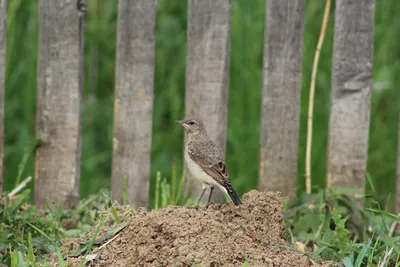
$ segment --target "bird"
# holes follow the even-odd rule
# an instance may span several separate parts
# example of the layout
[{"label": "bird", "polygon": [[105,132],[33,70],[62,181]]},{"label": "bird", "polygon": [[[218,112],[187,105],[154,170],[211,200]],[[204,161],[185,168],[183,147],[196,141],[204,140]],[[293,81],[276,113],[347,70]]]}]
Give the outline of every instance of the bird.
[{"label": "bird", "polygon": [[211,198],[214,188],[217,187],[222,191],[229,196],[233,203],[238,206],[242,203],[232,186],[229,177],[228,170],[225,163],[221,157],[220,151],[215,143],[210,138],[203,123],[200,119],[192,117],[187,117],[182,120],[175,121],[182,126],[187,134],[187,138],[185,146],[184,158],[190,172],[193,176],[202,182],[203,189],[197,204],[192,208],[198,208],[201,200],[207,188],[210,187],[210,193],[205,208],[207,208],[211,203]]}]

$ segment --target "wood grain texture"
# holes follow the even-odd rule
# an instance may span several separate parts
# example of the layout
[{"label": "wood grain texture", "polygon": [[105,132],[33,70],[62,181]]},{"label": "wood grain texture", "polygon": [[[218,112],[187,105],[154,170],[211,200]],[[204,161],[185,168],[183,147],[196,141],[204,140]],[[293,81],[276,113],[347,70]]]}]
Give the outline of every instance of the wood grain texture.
[{"label": "wood grain texture", "polygon": [[351,187],[358,188],[360,192],[364,191],[367,157],[370,111],[371,76],[372,66],[374,21],[375,0],[360,1],[356,0],[336,0],[336,6],[334,32],[334,48],[332,74],[331,103],[331,108],[329,126],[329,138],[327,172],[327,187]]},{"label": "wood grain texture", "polygon": [[155,30],[156,0],[119,0],[116,72],[116,88],[114,122],[113,157],[112,170],[112,198],[118,202],[122,201],[124,187],[123,183],[125,175],[127,178],[127,199],[130,204],[136,207],[149,205],[150,164],[152,131],[153,95],[154,79],[155,44]]},{"label": "wood grain texture", "polygon": [[398,132],[398,136],[397,155],[397,169],[396,176],[395,197],[395,214],[399,214],[400,212],[400,118],[399,116]]},{"label": "wood grain texture", "polygon": [[[210,137],[217,145],[220,149],[223,159],[225,154],[226,146],[227,117],[228,105],[229,75],[230,51],[231,4],[231,0],[189,0],[188,15],[187,67],[186,68],[186,115],[199,117],[204,123],[207,131]],[[198,197],[201,191],[201,187],[199,183],[193,182],[192,193],[192,197]],[[214,190],[212,201],[215,203],[223,201],[223,194],[218,190]],[[202,199],[207,200],[209,192],[208,191]],[[186,181],[191,181],[191,174],[187,171],[189,179]],[[232,184],[235,187],[234,181]],[[232,178],[233,173],[230,174]]]},{"label": "wood grain texture", "polygon": [[35,176],[35,202],[38,207],[43,207],[51,199],[66,208],[70,208],[78,202],[79,194],[81,127],[81,74],[80,58],[83,54],[80,38],[80,13],[77,9],[77,1],[61,0],[39,0],[39,45],[36,131],[37,137],[41,139],[41,143],[36,151]]},{"label": "wood grain texture", "polygon": [[7,0],[0,0],[0,193],[2,192],[3,182],[3,162],[4,150],[3,152],[4,146],[4,115],[5,93],[5,77],[6,59],[5,61],[6,53],[6,29],[7,7]]},{"label": "wood grain texture", "polygon": [[266,6],[266,20],[264,50],[263,83],[263,88],[261,122],[261,141],[259,182],[258,186],[260,190],[280,191],[285,195],[294,195],[296,187],[297,161],[298,155],[298,142],[300,114],[301,75],[305,1],[303,0],[282,1],[278,0],[268,0]]}]

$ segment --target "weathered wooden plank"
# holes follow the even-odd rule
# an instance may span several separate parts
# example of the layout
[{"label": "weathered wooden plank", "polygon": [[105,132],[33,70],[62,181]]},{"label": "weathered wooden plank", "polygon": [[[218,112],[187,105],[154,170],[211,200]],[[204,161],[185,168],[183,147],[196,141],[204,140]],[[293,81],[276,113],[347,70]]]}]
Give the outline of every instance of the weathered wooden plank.
[{"label": "weathered wooden plank", "polygon": [[370,111],[371,76],[372,66],[374,21],[375,0],[360,1],[356,0],[336,0],[336,6],[334,32],[334,46],[332,80],[331,99],[331,109],[329,125],[329,135],[327,177],[327,187],[354,187],[363,192],[365,183],[366,165],[367,157]]},{"label": "weathered wooden plank", "polygon": [[[200,117],[203,121],[210,137],[217,144],[223,156],[225,154],[226,142],[229,79],[230,47],[231,7],[231,0],[189,0],[188,13],[187,67],[186,72],[186,115]],[[215,189],[212,200],[214,203],[223,201],[223,193]],[[192,193],[193,197],[198,197],[201,187],[199,183],[193,182]],[[207,200],[209,191],[203,198]],[[187,171],[188,176],[191,178],[191,174]]]},{"label": "weathered wooden plank", "polygon": [[400,213],[400,118],[399,116],[398,133],[398,137],[397,156],[397,171],[396,175],[395,198],[395,213],[398,214]]},{"label": "weathered wooden plank", "polygon": [[77,8],[77,2],[66,0],[39,0],[39,48],[38,71],[37,106],[37,120],[36,131],[37,137],[41,139],[41,143],[36,152],[35,197],[35,202],[38,207],[43,207],[49,199],[68,208],[76,204],[79,199],[79,194],[81,127],[81,93],[82,87],[81,56],[83,56],[81,35],[83,15]]},{"label": "weathered wooden plank", "polygon": [[3,178],[3,158],[4,154],[3,150],[4,144],[4,115],[5,93],[5,83],[6,53],[6,28],[7,6],[7,0],[0,0],[0,193],[2,192]]},{"label": "weathered wooden plank", "polygon": [[266,20],[264,50],[263,85],[261,124],[260,176],[258,185],[260,190],[280,191],[286,195],[294,195],[296,188],[299,124],[300,126],[300,115],[301,72],[304,22],[304,0],[283,1],[279,0],[268,0],[266,4]]},{"label": "weathered wooden plank", "polygon": [[116,67],[116,87],[114,125],[112,183],[112,196],[114,200],[121,202],[124,188],[124,176],[127,176],[127,201],[134,206],[147,206],[149,201],[150,165],[152,129],[153,94],[154,80],[155,44],[155,28],[156,0],[119,0],[118,15],[118,37]]}]

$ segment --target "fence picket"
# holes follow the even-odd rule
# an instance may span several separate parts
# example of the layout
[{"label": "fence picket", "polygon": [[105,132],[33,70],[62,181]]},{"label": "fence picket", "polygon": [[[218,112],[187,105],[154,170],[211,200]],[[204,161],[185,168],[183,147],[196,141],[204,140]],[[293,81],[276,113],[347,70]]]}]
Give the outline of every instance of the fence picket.
[{"label": "fence picket", "polygon": [[371,81],[373,42],[375,0],[356,1],[348,0],[336,0],[334,35],[334,48],[332,73],[331,106],[329,128],[328,162],[327,167],[327,187],[351,187],[358,188],[360,192],[364,192],[368,143],[370,108]]},{"label": "fence picket", "polygon": [[76,204],[79,200],[80,156],[81,134],[81,74],[81,59],[83,55],[81,48],[80,15],[76,2],[67,0],[39,0],[39,44],[38,67],[37,110],[36,135],[42,141],[36,152],[35,193],[35,204],[39,207],[43,207],[49,199],[68,208]]},{"label": "fence picket", "polygon": [[122,202],[124,186],[124,177],[127,176],[127,201],[134,206],[147,206],[149,202],[150,164],[152,131],[153,94],[154,78],[156,0],[120,0],[118,10],[118,32],[116,70],[116,88],[114,114],[114,129],[112,175],[112,199]]},{"label": "fence picket", "polygon": [[396,214],[399,214],[400,212],[400,118],[399,116],[398,131],[398,137],[397,156],[397,167],[396,180],[395,193],[394,191],[395,199],[395,210]]},{"label": "fence picket", "polygon": [[300,120],[301,67],[302,63],[302,56],[305,0],[284,1],[276,0],[268,0],[266,4],[266,18],[264,52],[262,112],[261,117],[261,144],[259,178],[259,190],[281,191],[285,195],[295,195],[296,183],[298,152],[298,140]]}]

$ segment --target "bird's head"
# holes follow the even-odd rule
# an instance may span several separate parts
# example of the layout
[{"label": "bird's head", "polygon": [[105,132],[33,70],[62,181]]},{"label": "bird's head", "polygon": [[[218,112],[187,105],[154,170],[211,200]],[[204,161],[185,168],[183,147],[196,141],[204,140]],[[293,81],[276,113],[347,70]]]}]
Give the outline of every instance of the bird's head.
[{"label": "bird's head", "polygon": [[184,118],[186,119],[176,121],[176,123],[180,124],[185,130],[187,134],[195,135],[199,133],[204,132],[206,131],[203,122],[199,119],[191,117]]}]

